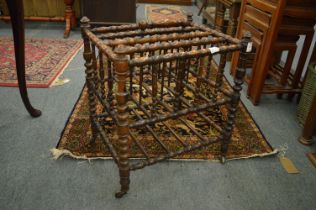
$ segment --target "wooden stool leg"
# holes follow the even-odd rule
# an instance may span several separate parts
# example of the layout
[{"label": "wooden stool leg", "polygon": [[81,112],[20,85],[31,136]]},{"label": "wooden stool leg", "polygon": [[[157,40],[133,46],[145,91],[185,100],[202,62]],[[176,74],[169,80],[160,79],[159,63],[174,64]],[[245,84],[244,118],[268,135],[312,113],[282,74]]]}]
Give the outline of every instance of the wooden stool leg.
[{"label": "wooden stool leg", "polygon": [[34,108],[31,104],[29,100],[26,86],[25,73],[25,44],[24,23],[23,0],[6,0],[8,7],[10,13],[12,26],[14,39],[14,43],[16,63],[17,75],[20,94],[23,102],[27,110],[32,117],[37,117],[41,116],[41,111]]}]

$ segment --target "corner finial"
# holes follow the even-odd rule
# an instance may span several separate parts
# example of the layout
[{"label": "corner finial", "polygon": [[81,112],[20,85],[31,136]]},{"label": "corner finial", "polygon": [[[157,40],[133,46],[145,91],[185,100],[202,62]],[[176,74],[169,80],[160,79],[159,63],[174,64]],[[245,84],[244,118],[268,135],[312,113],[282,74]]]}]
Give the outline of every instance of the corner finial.
[{"label": "corner finial", "polygon": [[90,26],[90,19],[87,17],[85,16],[81,18],[80,22],[81,24],[81,28],[89,28]]}]

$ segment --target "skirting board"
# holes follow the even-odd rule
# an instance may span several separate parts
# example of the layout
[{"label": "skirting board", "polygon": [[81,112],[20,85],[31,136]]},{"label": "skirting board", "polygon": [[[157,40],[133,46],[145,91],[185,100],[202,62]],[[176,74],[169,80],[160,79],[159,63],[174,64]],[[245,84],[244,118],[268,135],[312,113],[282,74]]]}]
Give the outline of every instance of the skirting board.
[{"label": "skirting board", "polygon": [[192,3],[192,0],[138,0],[138,3],[149,3],[164,4],[169,4],[184,5],[192,5],[193,1]]}]

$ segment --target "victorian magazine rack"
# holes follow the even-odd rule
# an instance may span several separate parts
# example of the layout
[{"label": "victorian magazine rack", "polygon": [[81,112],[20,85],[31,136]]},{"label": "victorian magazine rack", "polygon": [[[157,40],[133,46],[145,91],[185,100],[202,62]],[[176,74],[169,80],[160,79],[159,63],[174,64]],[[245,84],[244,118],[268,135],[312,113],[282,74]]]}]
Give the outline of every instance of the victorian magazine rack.
[{"label": "victorian magazine rack", "polygon": [[[230,141],[234,124],[235,113],[239,102],[245,71],[247,53],[251,47],[250,34],[246,33],[241,41],[219,32],[192,22],[192,15],[188,15],[188,21],[156,23],[141,22],[137,24],[91,28],[88,17],[83,17],[81,21],[82,36],[84,41],[84,55],[86,71],[86,83],[88,90],[88,98],[92,135],[89,145],[93,145],[97,139],[106,145],[119,169],[121,190],[114,195],[119,198],[129,191],[130,172],[185,153],[203,148],[215,143],[219,144],[220,159],[223,163]],[[239,51],[241,55],[233,87],[228,89],[223,83],[223,73],[226,62],[226,53]],[[160,155],[152,155],[148,151],[152,145],[146,144],[146,139],[138,137],[143,134],[152,140],[161,150]],[[198,129],[192,122],[188,120],[188,116],[197,116],[199,120],[205,121],[203,129]],[[137,149],[143,154],[143,158],[133,159],[129,156],[132,148]],[[186,136],[182,135],[181,130],[176,125],[181,125],[189,131]],[[170,147],[167,143],[171,141],[179,145]],[[217,65],[215,59],[220,60]]]}]

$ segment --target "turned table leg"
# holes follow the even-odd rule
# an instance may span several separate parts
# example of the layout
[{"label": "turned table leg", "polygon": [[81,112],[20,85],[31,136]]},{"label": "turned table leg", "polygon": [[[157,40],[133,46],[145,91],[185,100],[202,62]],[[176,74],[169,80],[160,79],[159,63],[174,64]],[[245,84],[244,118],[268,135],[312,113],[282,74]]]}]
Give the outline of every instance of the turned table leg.
[{"label": "turned table leg", "polygon": [[76,20],[75,11],[73,9],[74,0],[64,0],[64,2],[66,6],[65,12],[65,16],[66,26],[64,34],[64,38],[68,38],[70,33],[70,30],[75,28],[76,24]]},{"label": "turned table leg", "polygon": [[25,73],[25,44],[24,23],[23,0],[6,0],[10,14],[13,32],[14,40],[15,55],[16,61],[17,76],[19,88],[22,100],[27,110],[32,117],[38,117],[41,115],[41,111],[33,108],[29,100],[26,86]]}]

